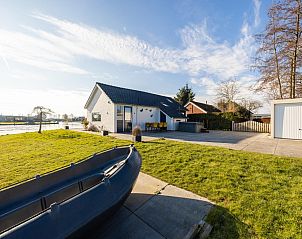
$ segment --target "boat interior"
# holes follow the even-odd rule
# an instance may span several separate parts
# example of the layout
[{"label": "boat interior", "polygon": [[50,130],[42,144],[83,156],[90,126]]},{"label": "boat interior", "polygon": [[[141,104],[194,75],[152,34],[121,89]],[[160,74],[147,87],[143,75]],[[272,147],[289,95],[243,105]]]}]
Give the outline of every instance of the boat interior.
[{"label": "boat interior", "polygon": [[21,223],[47,210],[55,203],[59,204],[76,196],[104,182],[105,179],[113,176],[117,171],[121,169],[126,162],[131,150],[128,146],[119,150],[114,150],[99,154],[96,154],[90,157],[86,160],[76,164],[72,164],[68,167],[44,176],[38,176],[34,179],[5,190],[0,191],[0,234]]}]

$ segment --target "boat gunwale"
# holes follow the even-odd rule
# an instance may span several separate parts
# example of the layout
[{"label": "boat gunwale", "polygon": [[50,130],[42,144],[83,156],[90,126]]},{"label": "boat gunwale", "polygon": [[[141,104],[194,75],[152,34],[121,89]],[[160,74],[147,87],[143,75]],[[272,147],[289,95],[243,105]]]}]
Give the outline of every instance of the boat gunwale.
[{"label": "boat gunwale", "polygon": [[129,148],[133,147],[133,144],[129,144],[131,145],[126,145],[116,146],[106,149],[103,151],[99,151],[86,157],[85,157],[74,163],[72,162],[67,165],[65,165],[47,172],[42,174],[37,175],[35,176],[13,184],[11,184],[3,188],[0,188],[0,195],[1,193],[1,192],[25,183],[35,180],[37,176],[39,177],[43,177],[61,170],[64,169],[68,168],[72,165],[77,165],[89,159],[102,153],[105,153],[110,151],[113,150],[121,148]]},{"label": "boat gunwale", "polygon": [[[80,179],[78,182],[82,182],[83,180],[93,176],[104,174],[104,177],[96,184],[91,187],[87,188],[86,189],[75,194],[70,197],[66,198],[62,201],[53,203],[46,208],[31,216],[10,227],[9,227],[4,230],[0,232],[0,236],[4,234],[13,228],[17,227],[26,222],[36,217],[38,217],[45,213],[50,212],[51,210],[51,205],[56,204],[56,205],[60,205],[67,202],[67,201],[72,200],[76,197],[78,197],[82,194],[94,189],[94,188],[98,187],[102,184],[106,184],[106,180],[108,180],[118,173],[121,169],[122,170],[125,165],[128,161],[129,159],[136,150],[133,144],[130,144],[132,145],[115,147],[106,150],[95,153],[83,159],[82,159],[73,165],[77,165],[98,155],[104,153],[117,149],[124,149],[129,148],[129,153],[128,153],[126,158],[122,159],[118,163],[122,163],[116,170],[112,169],[114,170],[112,174],[111,174],[106,173],[105,175],[106,168],[101,172],[92,174],[86,177]],[[55,170],[49,172],[43,175],[44,176],[61,170],[70,167],[70,164],[69,166],[65,166]],[[24,181],[13,186],[11,186],[5,189],[11,188],[20,184],[30,182],[28,181],[36,180],[36,178],[32,178],[32,179]],[[24,206],[29,205],[36,200],[32,201],[22,205]],[[13,211],[9,211],[1,215],[3,216],[6,214],[10,215],[9,214]],[[70,187],[72,184],[66,186],[66,188]],[[20,205],[19,209],[23,207],[21,206]],[[48,195],[44,195],[44,197],[46,196]],[[18,210],[18,208],[15,209]],[[2,189],[0,192],[1,193]]]}]

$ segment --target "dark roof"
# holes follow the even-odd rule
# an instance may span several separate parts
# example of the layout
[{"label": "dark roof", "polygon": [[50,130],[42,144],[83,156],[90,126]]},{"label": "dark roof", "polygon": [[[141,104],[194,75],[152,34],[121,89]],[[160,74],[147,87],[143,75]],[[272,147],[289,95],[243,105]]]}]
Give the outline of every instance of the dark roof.
[{"label": "dark roof", "polygon": [[171,118],[186,118],[186,116],[181,113],[186,111],[186,109],[173,99],[174,98],[154,94],[136,90],[123,88],[105,84],[101,83],[96,83],[105,93],[112,101],[114,103],[118,104],[118,103],[122,104],[139,105],[144,106],[157,107]]},{"label": "dark roof", "polygon": [[200,108],[204,110],[208,113],[216,113],[221,112],[220,110],[212,105],[202,103],[194,101],[190,101],[199,107]]}]

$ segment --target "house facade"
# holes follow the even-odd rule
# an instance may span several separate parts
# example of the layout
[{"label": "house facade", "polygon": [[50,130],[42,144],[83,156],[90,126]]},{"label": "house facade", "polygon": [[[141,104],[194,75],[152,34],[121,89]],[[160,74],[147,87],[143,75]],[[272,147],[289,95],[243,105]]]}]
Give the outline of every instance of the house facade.
[{"label": "house facade", "polygon": [[105,130],[112,132],[130,132],[134,126],[140,126],[144,131],[146,123],[161,122],[167,122],[167,130],[177,130],[179,122],[183,122],[186,121],[185,111],[186,109],[179,104],[173,99],[169,97],[154,94],[135,90],[118,87],[101,83],[96,83],[85,105],[85,109],[87,110],[87,120],[91,123]]},{"label": "house facade", "polygon": [[220,113],[221,111],[215,107],[211,105],[202,103],[195,101],[190,101],[183,107],[185,107],[187,111],[186,112],[187,115],[192,115],[207,114]]}]

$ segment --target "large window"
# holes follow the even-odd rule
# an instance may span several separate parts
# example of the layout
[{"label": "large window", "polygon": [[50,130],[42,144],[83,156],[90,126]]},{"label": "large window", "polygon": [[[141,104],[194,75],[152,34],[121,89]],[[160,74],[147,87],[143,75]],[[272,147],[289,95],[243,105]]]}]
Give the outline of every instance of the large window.
[{"label": "large window", "polygon": [[121,105],[117,105],[117,116],[123,116],[123,107]]},{"label": "large window", "polygon": [[99,112],[96,112],[92,113],[92,121],[101,121],[101,114]]}]

